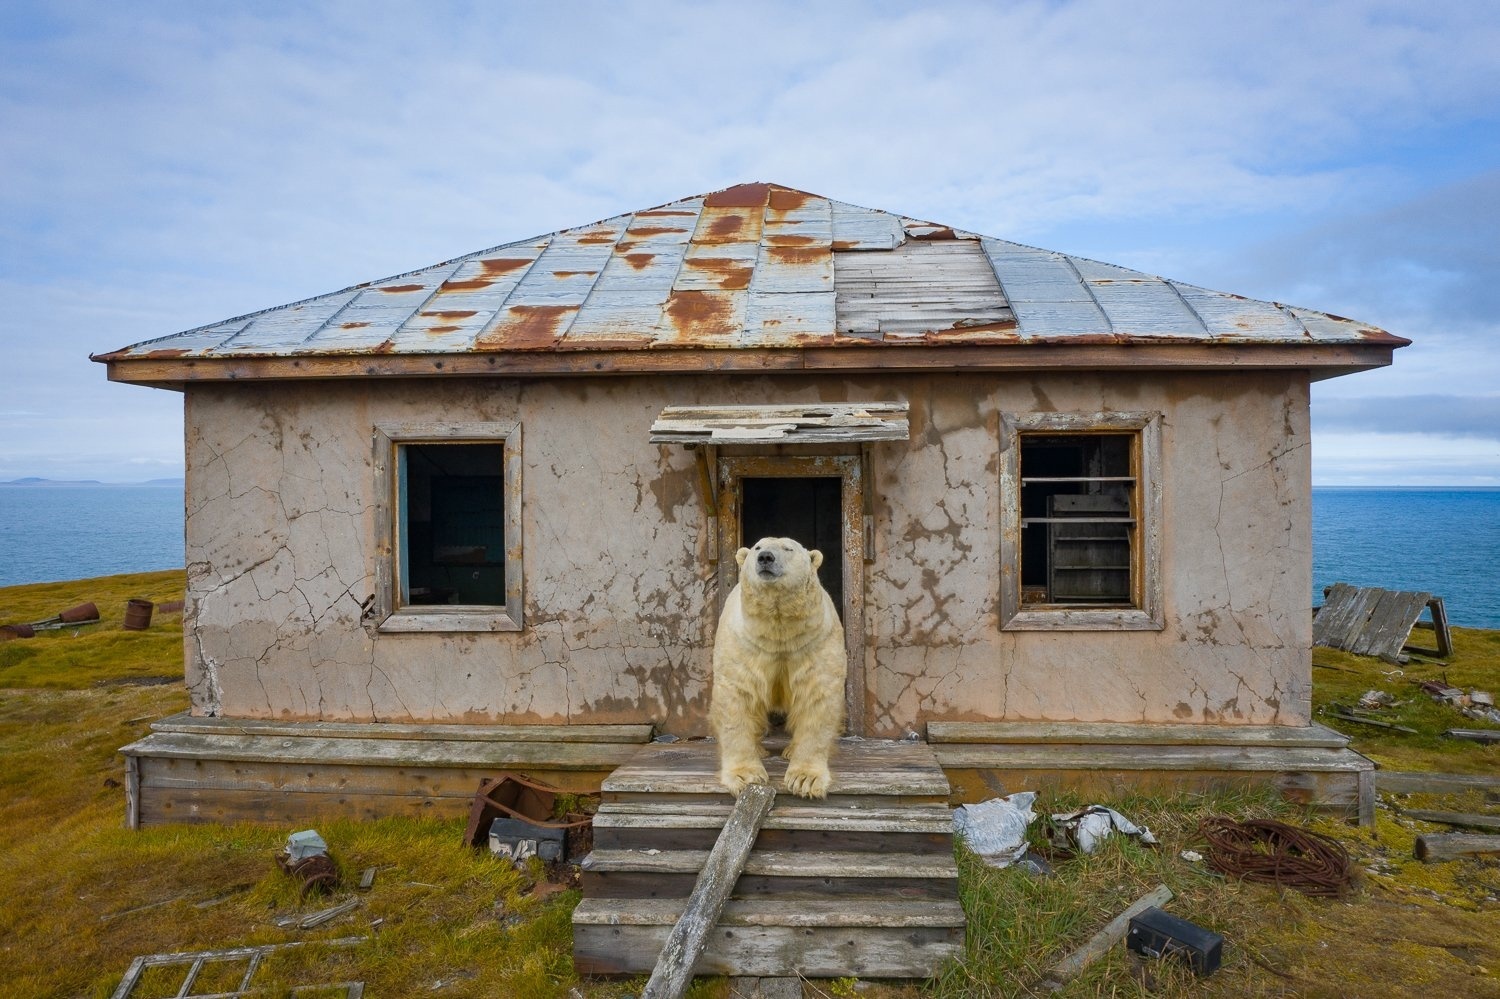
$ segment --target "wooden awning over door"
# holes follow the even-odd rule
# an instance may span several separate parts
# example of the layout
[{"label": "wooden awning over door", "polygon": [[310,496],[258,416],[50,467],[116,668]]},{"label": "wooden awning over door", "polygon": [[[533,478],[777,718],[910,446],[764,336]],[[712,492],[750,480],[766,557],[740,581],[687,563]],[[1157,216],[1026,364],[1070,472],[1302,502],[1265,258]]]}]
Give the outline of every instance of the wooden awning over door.
[{"label": "wooden awning over door", "polygon": [[908,404],[904,402],[788,404],[781,405],[667,406],[653,425],[649,440],[654,443],[676,443],[686,445],[856,443],[905,440],[909,439]]}]

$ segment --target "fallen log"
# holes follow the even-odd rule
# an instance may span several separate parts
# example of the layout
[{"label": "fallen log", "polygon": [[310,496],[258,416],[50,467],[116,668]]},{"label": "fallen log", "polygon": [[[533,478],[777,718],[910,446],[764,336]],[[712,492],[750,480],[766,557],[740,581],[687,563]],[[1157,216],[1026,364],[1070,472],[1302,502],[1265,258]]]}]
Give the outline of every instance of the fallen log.
[{"label": "fallen log", "polygon": [[1500,835],[1486,835],[1462,833],[1447,833],[1419,836],[1416,840],[1414,852],[1415,858],[1425,862],[1440,862],[1474,856],[1500,854]]}]

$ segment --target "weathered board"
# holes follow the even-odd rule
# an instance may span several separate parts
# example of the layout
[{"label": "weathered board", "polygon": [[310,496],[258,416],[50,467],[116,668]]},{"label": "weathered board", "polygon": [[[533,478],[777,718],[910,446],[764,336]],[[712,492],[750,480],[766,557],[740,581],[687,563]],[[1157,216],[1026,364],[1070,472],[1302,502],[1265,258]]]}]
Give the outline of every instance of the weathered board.
[{"label": "weathered board", "polygon": [[1325,602],[1313,618],[1313,644],[1393,661],[1399,658],[1409,636],[1424,609],[1431,607],[1439,656],[1451,655],[1451,641],[1440,599],[1424,592],[1387,590],[1336,583],[1325,591]]},{"label": "weathered board", "polygon": [[928,741],[939,744],[962,743],[1131,745],[1258,746],[1343,748],[1348,745],[1349,737],[1321,725],[1289,726],[1190,724],[1144,724],[1093,722],[934,722],[927,725]]},{"label": "weathered board", "polygon": [[[763,823],[717,927],[709,935],[694,973],[772,977],[821,976],[927,977],[963,949],[964,919],[958,898],[947,781],[927,744],[843,739],[830,763],[833,780],[827,800],[811,801],[782,793]],[[731,814],[731,798],[717,783],[717,755],[713,743],[651,744],[604,782],[603,803],[595,819],[595,850],[583,864],[583,901],[574,914],[575,964],[583,974],[633,974],[651,970],[663,941],[696,884],[718,830]],[[773,783],[780,782],[785,762],[766,759]]]},{"label": "weathered board", "polygon": [[519,771],[570,792],[595,792],[610,770],[640,747],[625,739],[650,737],[648,726],[601,726],[600,741],[585,741],[591,726],[574,726],[563,741],[533,742],[529,732],[519,742],[502,738],[482,740],[473,726],[397,726],[388,739],[377,725],[252,722],[174,717],[159,723],[159,730],[120,750],[126,755],[127,824],[133,828],[164,823],[297,822],[336,816],[375,818],[390,815],[464,815],[481,780],[503,770]]}]

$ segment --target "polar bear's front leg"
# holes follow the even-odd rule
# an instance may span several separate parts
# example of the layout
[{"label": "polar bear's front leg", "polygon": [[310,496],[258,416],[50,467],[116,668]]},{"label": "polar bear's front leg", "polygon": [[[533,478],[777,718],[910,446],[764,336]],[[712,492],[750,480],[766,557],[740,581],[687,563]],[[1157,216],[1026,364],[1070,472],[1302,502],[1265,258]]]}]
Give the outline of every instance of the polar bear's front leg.
[{"label": "polar bear's front leg", "polygon": [[843,715],[842,690],[834,686],[832,677],[819,681],[809,678],[801,690],[795,693],[789,706],[787,725],[792,737],[782,755],[789,761],[785,777],[785,787],[796,795],[807,798],[824,798],[832,781],[828,762],[842,724]]},{"label": "polar bear's front leg", "polygon": [[717,693],[711,707],[711,724],[718,742],[720,764],[719,781],[737,798],[746,785],[769,783],[767,772],[761,761],[761,746],[760,739],[764,729],[764,709],[759,709],[759,721],[757,715],[758,704],[748,703],[752,700],[724,690]]}]

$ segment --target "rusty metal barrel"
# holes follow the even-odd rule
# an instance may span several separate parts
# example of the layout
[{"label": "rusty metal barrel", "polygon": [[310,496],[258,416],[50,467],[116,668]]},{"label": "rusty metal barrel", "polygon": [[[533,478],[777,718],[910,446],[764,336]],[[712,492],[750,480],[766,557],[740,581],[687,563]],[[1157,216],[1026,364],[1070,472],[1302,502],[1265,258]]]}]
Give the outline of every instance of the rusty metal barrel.
[{"label": "rusty metal barrel", "polygon": [[128,599],[123,624],[123,630],[146,630],[150,625],[154,606],[151,601],[140,599]]},{"label": "rusty metal barrel", "polygon": [[58,616],[59,620],[64,623],[82,623],[96,621],[101,617],[95,603],[87,602],[61,612]]}]

